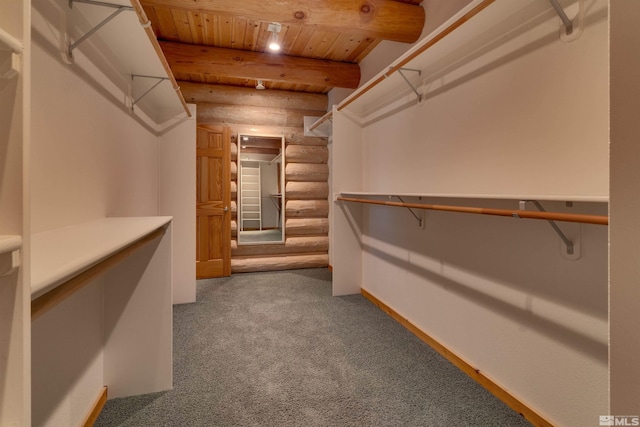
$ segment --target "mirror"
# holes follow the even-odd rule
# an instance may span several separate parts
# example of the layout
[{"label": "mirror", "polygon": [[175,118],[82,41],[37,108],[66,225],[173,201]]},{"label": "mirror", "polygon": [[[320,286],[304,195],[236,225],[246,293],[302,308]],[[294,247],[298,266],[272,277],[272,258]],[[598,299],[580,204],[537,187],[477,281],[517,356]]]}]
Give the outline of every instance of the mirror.
[{"label": "mirror", "polygon": [[284,147],[284,136],[273,136],[238,134],[238,148],[237,221],[238,245],[280,243],[284,242]]}]

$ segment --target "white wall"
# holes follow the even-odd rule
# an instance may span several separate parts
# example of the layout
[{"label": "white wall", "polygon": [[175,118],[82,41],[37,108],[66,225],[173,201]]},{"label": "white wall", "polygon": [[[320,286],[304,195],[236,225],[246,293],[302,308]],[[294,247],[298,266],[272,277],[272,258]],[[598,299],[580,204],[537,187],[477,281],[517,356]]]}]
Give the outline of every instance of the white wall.
[{"label": "white wall", "polygon": [[159,199],[159,214],[173,217],[172,225],[173,229],[173,304],[195,302],[196,298],[195,260],[196,242],[195,236],[196,224],[195,166],[196,146],[196,105],[189,105],[193,116],[165,134],[160,138],[159,153],[159,186],[160,190]]},{"label": "white wall", "polygon": [[[82,61],[82,55],[78,52],[76,65],[62,63],[59,47],[61,12],[60,5],[47,0],[34,2],[33,16],[32,85],[31,216],[32,229],[35,233],[108,216],[146,216],[159,215],[159,138],[114,101],[125,95],[114,91],[98,71]],[[79,425],[105,383],[103,368],[104,318],[104,279],[100,278],[32,324],[33,344],[32,365],[33,379],[32,383],[33,425],[64,426]]]},{"label": "white wall", "polygon": [[[566,426],[598,425],[598,416],[608,412],[607,303],[607,229],[603,226],[559,224],[572,240],[580,240],[581,257],[573,262],[562,255],[560,241],[546,222],[434,212],[427,213],[426,230],[420,230],[408,210],[387,207],[364,207],[362,234],[362,286],[554,424]],[[573,42],[560,41],[560,20],[547,2],[532,2],[516,20],[516,31],[508,34],[495,30],[497,39],[472,51],[450,52],[445,62],[433,64],[425,77],[426,100],[363,126],[361,156],[363,179],[361,188],[341,188],[333,169],[334,191],[361,191],[390,193],[434,193],[444,195],[478,195],[482,199],[429,199],[428,203],[467,204],[517,210],[517,199],[538,196],[561,200],[584,199],[605,200],[608,195],[608,3],[603,0],[584,1],[586,16],[584,32]],[[571,209],[560,202],[544,202],[546,209],[607,215],[607,203],[575,203]],[[333,163],[339,146],[350,144],[354,136],[342,139],[334,117]],[[514,200],[485,199],[487,195],[514,196]],[[333,233],[332,245],[340,245],[342,240]],[[340,274],[334,260],[334,278]],[[570,11],[574,2],[563,2]],[[533,16],[540,18],[526,23]]]},{"label": "white wall", "polygon": [[[39,43],[40,38],[35,36],[33,52],[32,105],[32,201],[32,229],[34,233],[107,216],[135,216],[156,215],[158,204],[158,138],[104,98],[91,86],[72,72],[72,66],[61,63],[60,58]],[[38,13],[34,17],[34,24],[38,24]]]},{"label": "white wall", "polygon": [[638,189],[640,185],[640,144],[640,122],[637,117],[640,110],[640,55],[640,32],[638,28],[637,18],[640,14],[640,2],[632,0],[620,1],[611,1],[611,147],[610,256],[610,348],[611,413],[619,415],[640,415],[640,344],[638,325],[640,313],[640,279],[640,246],[640,230],[637,213],[640,208]]}]

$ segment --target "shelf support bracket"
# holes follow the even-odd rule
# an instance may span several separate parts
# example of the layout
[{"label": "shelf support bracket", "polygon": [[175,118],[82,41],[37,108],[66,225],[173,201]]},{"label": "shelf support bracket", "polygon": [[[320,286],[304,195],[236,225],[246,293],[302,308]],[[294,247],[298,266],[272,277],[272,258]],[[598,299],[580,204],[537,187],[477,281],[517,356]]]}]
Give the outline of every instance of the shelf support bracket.
[{"label": "shelf support bracket", "polygon": [[[564,243],[566,247],[566,251],[567,255],[574,255],[574,246],[572,241],[567,237],[553,220],[548,220],[549,224]],[[540,212],[546,212],[546,211],[538,200],[521,200],[520,203],[520,210],[526,210],[526,203],[529,202],[533,203]]]},{"label": "shelf support bracket", "polygon": [[[424,211],[421,211],[420,214],[416,214],[416,213],[412,208],[408,207],[407,208],[410,212],[415,218],[418,222],[418,224],[419,228],[423,229],[425,225],[424,215]],[[391,197],[396,197],[400,202],[405,203],[405,201],[399,196],[388,196]]]},{"label": "shelf support bracket", "polygon": [[420,103],[422,100],[422,96],[418,91],[415,86],[411,83],[404,73],[404,71],[417,72],[420,77],[421,75],[421,70],[412,69],[404,68],[398,68],[397,71],[416,95]]},{"label": "shelf support bracket", "polygon": [[115,8],[116,10],[93,28],[73,43],[68,45],[66,53],[67,59],[72,62],[73,60],[73,50],[109,22],[122,12],[125,11],[132,11],[135,9],[130,6],[124,6],[106,2],[90,0],[69,0],[69,8],[73,8],[73,3],[81,3],[104,7]]},{"label": "shelf support bracket", "polygon": [[559,0],[549,0],[549,1],[562,21],[565,27],[565,31],[566,35],[571,35],[574,29],[572,20],[569,19],[565,12],[562,8],[558,1]]},{"label": "shelf support bracket", "polygon": [[139,75],[133,74],[132,77],[132,82],[136,77],[143,78],[155,79],[159,80],[140,96],[136,99],[132,101],[131,109],[133,110],[134,105],[137,103],[143,98],[160,84],[164,81],[170,79],[167,77],[159,77],[155,76]]}]

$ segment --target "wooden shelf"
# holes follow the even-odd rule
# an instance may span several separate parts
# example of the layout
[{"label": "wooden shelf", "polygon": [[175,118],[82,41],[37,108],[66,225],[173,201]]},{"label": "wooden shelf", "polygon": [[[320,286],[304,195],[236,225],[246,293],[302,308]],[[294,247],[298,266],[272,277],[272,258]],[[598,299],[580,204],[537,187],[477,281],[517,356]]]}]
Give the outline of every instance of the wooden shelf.
[{"label": "wooden shelf", "polygon": [[128,218],[107,218],[35,234],[32,238],[32,247],[31,296],[33,300],[92,267],[123,249],[166,225],[171,221],[172,217],[132,217]]},{"label": "wooden shelf", "polygon": [[[505,2],[496,2],[492,0],[475,0],[430,34],[421,40],[407,52],[337,105],[336,110],[347,112],[364,127],[387,115],[392,114],[410,105],[414,105],[419,102],[414,90],[421,92],[424,85],[430,85],[430,91],[434,91],[434,85],[438,86],[437,76],[445,69],[450,76],[452,71],[468,62],[474,61],[474,51],[488,49],[495,40],[511,33],[523,22],[522,14],[524,9],[528,18],[543,14],[552,8],[548,2],[529,0]],[[309,129],[314,129],[331,116],[331,111],[311,125]],[[472,19],[474,25],[464,25]],[[463,58],[453,63],[451,58]],[[408,80],[414,88],[409,87]],[[448,36],[455,33],[455,37]]]}]

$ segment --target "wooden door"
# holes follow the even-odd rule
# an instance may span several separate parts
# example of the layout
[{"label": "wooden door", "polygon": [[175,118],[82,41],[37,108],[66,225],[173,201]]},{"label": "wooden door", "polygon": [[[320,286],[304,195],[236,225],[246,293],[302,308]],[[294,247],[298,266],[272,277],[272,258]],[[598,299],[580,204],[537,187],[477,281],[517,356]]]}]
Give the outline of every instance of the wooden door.
[{"label": "wooden door", "polygon": [[221,126],[197,126],[197,190],[196,213],[197,217],[196,250],[196,272],[197,278],[205,278],[229,276],[231,272],[230,264],[231,252],[231,224],[230,183],[231,179],[230,166],[230,128]]}]

